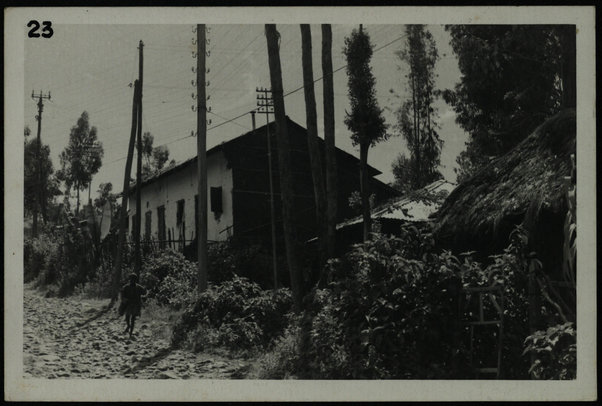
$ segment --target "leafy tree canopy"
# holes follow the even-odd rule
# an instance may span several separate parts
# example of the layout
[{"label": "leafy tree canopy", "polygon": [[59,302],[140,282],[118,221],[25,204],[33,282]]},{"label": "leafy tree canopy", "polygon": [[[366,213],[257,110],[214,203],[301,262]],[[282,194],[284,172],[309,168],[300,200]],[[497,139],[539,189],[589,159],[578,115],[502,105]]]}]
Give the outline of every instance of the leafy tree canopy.
[{"label": "leafy tree canopy", "polygon": [[451,35],[451,46],[457,56],[462,77],[453,90],[449,89],[443,92],[444,99],[455,109],[457,122],[470,136],[466,151],[457,158],[460,168],[457,172],[460,181],[488,162],[490,157],[498,156],[510,150],[528,135],[541,123],[559,110],[562,96],[562,54],[560,26],[530,25],[454,25],[445,27]]},{"label": "leafy tree canopy", "polygon": [[143,133],[142,144],[142,155],[145,161],[142,168],[142,175],[143,179],[149,178],[164,168],[166,163],[169,159],[169,151],[167,147],[162,145],[153,148],[154,138],[150,132]]},{"label": "leafy tree canopy", "polygon": [[405,29],[406,36],[405,45],[397,54],[401,62],[408,67],[408,72],[405,76],[407,89],[409,96],[397,111],[397,121],[396,130],[405,140],[410,154],[409,158],[400,155],[393,165],[393,170],[396,180],[396,184],[401,190],[406,191],[419,189],[442,177],[439,171],[441,147],[443,143],[437,131],[440,127],[438,123],[438,113],[434,105],[435,100],[439,93],[435,88],[435,65],[439,57],[435,42],[431,33],[422,25],[407,25]]},{"label": "leafy tree canopy", "polygon": [[343,52],[347,60],[348,91],[351,107],[351,112],[346,112],[345,123],[352,133],[352,140],[355,145],[363,144],[372,145],[387,138],[385,121],[377,102],[375,88],[375,79],[370,66],[370,60],[372,56],[373,50],[369,35],[364,31],[354,29],[349,37],[345,37],[345,46]]},{"label": "leafy tree canopy", "polygon": [[84,190],[90,183],[93,176],[97,173],[101,166],[104,153],[102,145],[97,138],[97,131],[96,127],[90,127],[88,114],[85,110],[78,120],[76,125],[71,128],[68,146],[60,153],[61,169],[58,174],[61,180],[64,181],[68,191],[73,187],[77,190]]},{"label": "leafy tree canopy", "polygon": [[[41,192],[43,209],[51,203],[54,197],[60,194],[57,181],[53,175],[54,171],[53,165],[50,156],[50,149],[48,145],[42,144],[39,149],[39,158],[38,155],[38,140],[35,136],[31,139],[25,139],[24,148],[24,207],[26,211],[31,213],[34,209]],[[27,138],[29,128],[25,127],[25,134]],[[39,171],[41,171],[40,177],[38,178]]]}]

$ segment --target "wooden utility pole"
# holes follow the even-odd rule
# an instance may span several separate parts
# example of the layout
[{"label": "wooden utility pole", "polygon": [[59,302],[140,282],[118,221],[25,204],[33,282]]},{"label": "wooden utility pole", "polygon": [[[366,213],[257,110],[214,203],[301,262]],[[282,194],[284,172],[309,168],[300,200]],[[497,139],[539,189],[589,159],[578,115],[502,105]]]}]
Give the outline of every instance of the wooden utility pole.
[{"label": "wooden utility pole", "polygon": [[290,150],[290,142],[288,134],[283,91],[281,66],[279,52],[279,34],[274,24],[265,24],[267,43],[271,86],[274,100],[274,110],[278,148],[280,179],[280,187],[282,203],[282,212],[284,236],[292,290],[296,310],[300,312],[302,304],[302,279],[297,250],[296,232],[294,206],[294,197]]},{"label": "wooden utility pole", "polygon": [[139,277],[141,266],[141,250],[140,245],[141,223],[141,198],[142,176],[142,107],[143,85],[143,49],[144,45],[141,39],[139,45],[139,77],[138,81],[139,89],[139,94],[137,106],[137,161],[136,194],[136,206],[134,234],[135,248],[135,272]]},{"label": "wooden utility pole", "polygon": [[119,228],[118,242],[116,252],[113,281],[113,294],[111,304],[115,301],[119,292],[121,277],[122,254],[122,250],[126,237],[125,233],[127,226],[127,210],[129,189],[132,165],[136,136],[138,113],[138,104],[140,89],[138,79],[134,83],[134,92],[132,110],[132,117],[131,132],[128,150],[122,195],[122,199],[120,211]]},{"label": "wooden utility pole", "polygon": [[198,188],[198,221],[199,227],[197,243],[198,255],[198,290],[200,294],[207,289],[208,269],[207,244],[207,173],[206,150],[206,139],[207,125],[206,112],[207,110],[206,103],[206,24],[197,24],[197,77],[196,81],[197,89],[197,166]]},{"label": "wooden utility pole", "polygon": [[332,32],[330,24],[322,24],[322,60],[323,82],[324,124],[325,159],[326,167],[327,219],[327,235],[326,242],[327,254],[330,258],[335,256],[336,238],[337,194],[337,174],[336,159],[335,136],[335,125],[333,73],[332,60]]},{"label": "wooden utility pole", "polygon": [[32,100],[38,98],[38,114],[36,118],[38,122],[37,137],[37,149],[36,153],[37,157],[37,185],[38,183],[37,192],[37,197],[36,202],[34,205],[32,229],[33,238],[37,236],[38,223],[38,211],[42,208],[43,190],[44,188],[42,184],[42,170],[41,147],[41,126],[43,107],[43,100],[46,99],[51,100],[50,92],[45,96],[42,91],[37,95],[32,92]]},{"label": "wooden utility pole", "polygon": [[[266,113],[266,136],[268,156],[268,167],[270,198],[271,237],[272,253],[274,290],[278,289],[276,238],[276,225],[274,199],[273,184],[271,138],[269,128],[269,114],[274,112],[273,107],[273,100],[271,96],[271,90],[263,88],[256,88],[256,92],[264,94],[257,96],[258,111]],[[254,120],[254,112],[253,110],[253,122]]]}]

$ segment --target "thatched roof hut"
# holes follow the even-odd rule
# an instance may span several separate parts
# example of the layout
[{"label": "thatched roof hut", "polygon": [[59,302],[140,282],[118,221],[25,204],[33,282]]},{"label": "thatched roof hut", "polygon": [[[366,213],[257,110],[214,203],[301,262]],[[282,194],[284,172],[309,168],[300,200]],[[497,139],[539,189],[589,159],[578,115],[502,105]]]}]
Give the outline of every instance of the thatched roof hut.
[{"label": "thatched roof hut", "polygon": [[561,252],[563,237],[563,223],[567,208],[565,177],[570,175],[571,167],[570,155],[575,153],[576,129],[575,109],[566,109],[547,120],[511,151],[494,160],[468,180],[458,186],[448,197],[438,212],[434,234],[441,244],[457,251],[466,250],[476,250],[487,254],[499,251],[507,246],[509,234],[517,224],[523,223],[529,231],[533,248],[545,262],[556,262],[554,256]]}]

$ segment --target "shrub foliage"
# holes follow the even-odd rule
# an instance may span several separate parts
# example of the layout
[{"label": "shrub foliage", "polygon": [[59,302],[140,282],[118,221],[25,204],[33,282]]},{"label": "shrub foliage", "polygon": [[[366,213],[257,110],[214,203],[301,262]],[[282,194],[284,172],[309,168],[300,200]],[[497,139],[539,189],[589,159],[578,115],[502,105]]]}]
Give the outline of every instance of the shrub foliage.
[{"label": "shrub foliage", "polygon": [[231,280],[225,281],[218,285],[211,286],[186,308],[180,320],[174,328],[173,337],[173,342],[177,344],[187,341],[194,350],[199,350],[210,347],[222,346],[229,349],[240,350],[250,349],[256,347],[266,347],[271,340],[282,333],[287,323],[287,316],[292,304],[291,290],[281,289],[274,291],[262,290],[258,285],[245,278],[234,276]]},{"label": "shrub foliage", "polygon": [[[470,360],[468,320],[473,320],[478,309],[473,306],[469,295],[464,288],[498,286],[503,293],[504,313],[504,335],[502,350],[502,377],[509,379],[528,378],[529,363],[527,357],[522,357],[524,340],[528,333],[528,295],[526,290],[530,259],[526,249],[527,240],[520,228],[513,234],[509,245],[501,254],[491,257],[487,264],[476,262],[470,252],[457,256],[447,251],[436,252],[430,232],[410,225],[404,227],[399,237],[376,236],[370,241],[357,245],[342,259],[330,261],[327,266],[329,282],[326,288],[314,290],[308,299],[308,309],[303,318],[296,318],[272,351],[264,357],[259,375],[265,378],[282,378],[286,376],[329,379],[373,379],[386,378],[409,379],[462,379],[475,377]],[[473,346],[495,355],[497,334],[491,332],[474,336]],[[485,304],[484,313],[492,318],[497,314],[492,304]]]}]

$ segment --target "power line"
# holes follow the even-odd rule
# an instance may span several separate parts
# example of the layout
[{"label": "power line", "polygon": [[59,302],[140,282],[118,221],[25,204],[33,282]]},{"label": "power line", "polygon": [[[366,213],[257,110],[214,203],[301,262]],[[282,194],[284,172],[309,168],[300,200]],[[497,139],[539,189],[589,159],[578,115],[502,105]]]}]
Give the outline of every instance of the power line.
[{"label": "power line", "polygon": [[[248,114],[252,111],[258,111],[256,108],[249,111],[239,115],[226,121],[213,126],[207,130],[214,129],[238,119]],[[406,35],[403,35],[377,48],[375,48],[373,52],[377,52],[406,37]],[[304,88],[304,86],[301,86],[283,95],[284,98],[290,95],[295,93]],[[333,74],[344,69],[345,69],[346,65],[344,65],[334,70],[333,69]],[[314,83],[316,83],[324,78],[324,75],[314,80]]]},{"label": "power line", "polygon": [[[249,129],[235,121],[249,114],[253,111],[257,111],[257,107],[229,119],[217,113],[208,112],[225,121],[207,128],[207,131],[211,131],[229,123],[233,123],[238,126],[247,130]],[[243,61],[238,65],[229,73],[217,81],[221,82],[225,81],[231,77],[245,65],[245,61]],[[407,35],[402,35],[377,48],[372,51],[375,53],[403,39]],[[162,120],[163,122],[172,120],[190,114],[189,110],[178,114],[170,115]],[[158,146],[166,146],[186,139],[190,139],[192,135],[187,135],[164,143]],[[185,90],[188,88],[182,87],[175,87],[156,85],[151,85],[148,87],[165,88],[177,90]],[[286,97],[303,89],[303,85],[286,93],[283,97]],[[261,36],[263,32],[261,32],[247,44],[247,48],[252,44]],[[346,68],[346,64],[332,71],[333,74]],[[160,110],[160,112],[170,111],[175,111],[180,108],[174,105],[172,109]],[[314,80],[314,84],[324,79],[324,75]],[[113,163],[125,159],[125,156],[114,160],[108,163]],[[225,69],[220,69],[217,76],[211,79],[216,80],[220,73],[224,73]],[[229,59],[225,65],[229,66],[235,56]],[[240,34],[235,38],[233,38],[232,43],[236,42],[241,35]],[[285,45],[292,41],[290,39]],[[108,132],[108,129],[103,130]],[[215,45],[212,49],[217,47]],[[186,127],[188,124],[182,126]],[[168,71],[166,68],[164,71]]]}]

